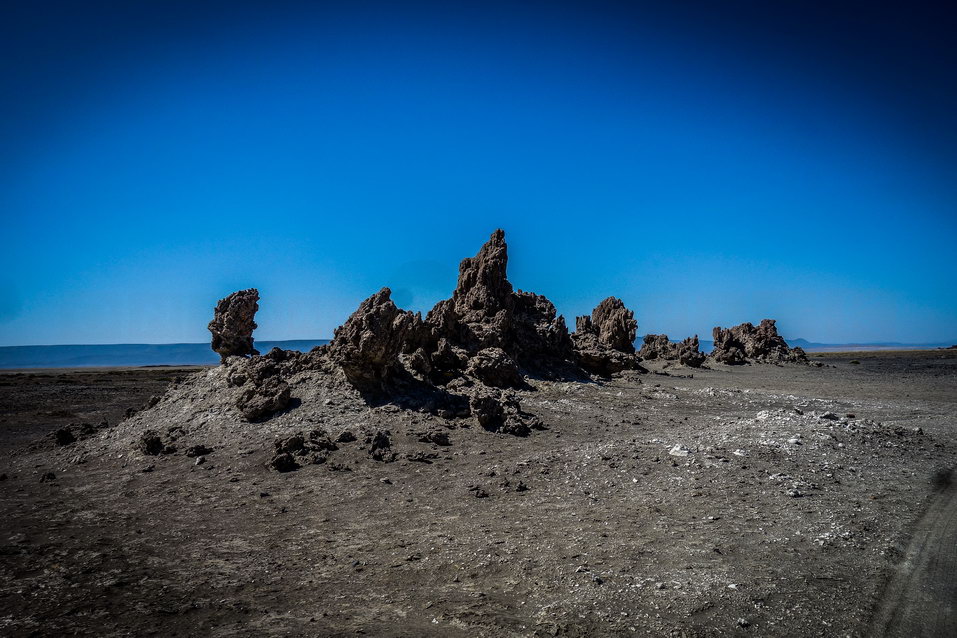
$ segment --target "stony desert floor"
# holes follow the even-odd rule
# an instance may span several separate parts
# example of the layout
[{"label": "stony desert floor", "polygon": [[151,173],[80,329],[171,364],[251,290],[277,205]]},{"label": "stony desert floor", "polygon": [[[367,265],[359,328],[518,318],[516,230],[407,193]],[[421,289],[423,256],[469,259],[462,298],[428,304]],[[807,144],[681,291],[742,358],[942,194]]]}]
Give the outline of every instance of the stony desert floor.
[{"label": "stony desert floor", "polygon": [[[949,479],[957,454],[957,351],[815,355],[825,367],[760,365],[700,370],[670,367],[596,383],[538,382],[522,394],[523,406],[548,425],[525,438],[487,433],[468,419],[445,419],[331,395],[305,418],[294,409],[261,425],[238,424],[234,439],[219,430],[201,458],[179,453],[148,457],[126,442],[138,417],[123,421],[128,408],[140,408],[178,377],[215,374],[209,369],[66,370],[0,373],[0,634],[7,636],[632,636],[842,636],[939,634],[954,628],[953,560],[956,504]],[[267,467],[276,437],[313,430],[334,439],[346,428],[356,437],[296,471],[280,473]],[[384,429],[392,433],[391,462],[370,457],[368,433]],[[80,440],[58,442],[52,432],[72,422]],[[193,428],[191,441],[213,433]]]}]

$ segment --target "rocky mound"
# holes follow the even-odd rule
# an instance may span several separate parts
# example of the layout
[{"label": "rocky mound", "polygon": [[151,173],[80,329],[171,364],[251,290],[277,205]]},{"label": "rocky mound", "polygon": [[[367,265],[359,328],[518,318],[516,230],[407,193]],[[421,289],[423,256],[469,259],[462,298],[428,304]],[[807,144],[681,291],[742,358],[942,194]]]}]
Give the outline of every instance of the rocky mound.
[{"label": "rocky mound", "polygon": [[623,302],[615,297],[608,297],[595,308],[590,316],[581,316],[576,318],[576,330],[572,337],[577,365],[590,373],[605,376],[626,370],[643,370],[639,364],[641,358],[635,355],[634,341],[637,329],[637,322],[632,311],[626,308]]},{"label": "rocky mound", "polygon": [[756,327],[749,322],[725,329],[716,326],[713,331],[714,349],[710,355],[714,361],[731,365],[739,365],[747,363],[782,363],[787,362],[808,363],[807,356],[801,347],[791,348],[778,333],[773,319],[765,319]]},{"label": "rocky mound", "polygon": [[[456,288],[449,299],[439,302],[425,317],[396,307],[387,287],[366,299],[335,332],[333,341],[306,354],[275,349],[260,357],[252,342],[259,297],[256,288],[236,292],[218,302],[210,325],[213,349],[221,355],[222,365],[180,381],[110,435],[146,455],[186,453],[199,459],[214,450],[259,444],[264,436],[275,439],[275,454],[268,465],[281,472],[332,459],[340,446],[353,443],[377,461],[430,459],[432,446],[451,444],[447,431],[475,425],[492,432],[524,436],[545,426],[539,417],[524,410],[521,401],[540,379],[584,380],[590,374],[606,376],[629,370],[643,371],[641,357],[675,359],[693,367],[702,364],[696,336],[674,345],[664,336],[648,336],[640,354],[635,352],[636,319],[620,299],[608,296],[587,316],[577,317],[575,334],[570,335],[563,319],[545,296],[515,290],[507,277],[508,252],[503,231],[496,230],[475,256],[461,260]],[[756,329],[748,323],[726,331],[716,330],[716,360],[725,362],[801,360],[803,352],[789,349],[776,332],[773,321],[765,321]],[[403,414],[409,428],[384,432],[375,416],[381,410]],[[395,449],[391,441],[411,441],[411,448]]]},{"label": "rocky mound", "polygon": [[643,344],[638,353],[644,360],[657,360],[678,361],[682,364],[691,367],[700,367],[706,359],[706,355],[700,351],[699,342],[697,335],[687,338],[679,343],[672,343],[666,334],[649,334],[644,337]]}]

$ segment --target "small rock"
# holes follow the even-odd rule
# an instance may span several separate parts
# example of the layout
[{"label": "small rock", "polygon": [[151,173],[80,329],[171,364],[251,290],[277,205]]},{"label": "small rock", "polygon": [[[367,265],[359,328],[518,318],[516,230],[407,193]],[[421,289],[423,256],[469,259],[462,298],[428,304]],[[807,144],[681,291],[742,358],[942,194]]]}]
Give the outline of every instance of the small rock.
[{"label": "small rock", "polygon": [[71,429],[67,427],[58,429],[54,433],[54,439],[56,444],[61,446],[70,444],[76,441],[76,438]]},{"label": "small rock", "polygon": [[198,456],[196,457],[195,458],[195,465],[199,466],[200,465],[204,464],[206,461],[206,457],[204,456]]},{"label": "small rock", "polygon": [[684,447],[679,444],[677,444],[669,450],[669,454],[673,456],[682,457],[686,457],[690,455],[690,450]]},{"label": "small rock", "polygon": [[207,455],[211,453],[214,449],[202,444],[201,444],[187,448],[185,455],[189,457],[199,457]]},{"label": "small rock", "polygon": [[51,471],[52,472],[47,472],[42,475],[41,474],[40,482],[47,482],[54,481],[56,478],[55,474]]},{"label": "small rock", "polygon": [[268,465],[279,472],[286,472],[293,471],[299,468],[299,465],[291,454],[287,452],[283,452],[274,456]]},{"label": "small rock", "polygon": [[356,441],[356,437],[352,432],[348,430],[343,430],[338,436],[335,440],[335,442],[340,443],[345,443],[352,442]]}]

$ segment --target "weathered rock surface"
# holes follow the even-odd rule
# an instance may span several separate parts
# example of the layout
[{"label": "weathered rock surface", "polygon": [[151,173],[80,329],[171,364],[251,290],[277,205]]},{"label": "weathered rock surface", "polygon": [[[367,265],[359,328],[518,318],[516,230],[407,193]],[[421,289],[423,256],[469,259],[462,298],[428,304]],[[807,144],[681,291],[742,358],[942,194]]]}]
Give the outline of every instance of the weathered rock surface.
[{"label": "weathered rock surface", "polygon": [[710,355],[716,362],[737,365],[751,362],[766,363],[780,363],[785,362],[808,363],[807,357],[802,348],[790,348],[782,337],[778,335],[774,319],[764,319],[757,327],[750,323],[744,323],[734,327],[725,329],[716,326],[713,331],[714,349]]},{"label": "weathered rock surface", "polygon": [[[543,296],[514,290],[507,278],[507,248],[503,230],[496,230],[475,257],[463,259],[460,264],[458,282],[451,299],[440,301],[428,314],[425,321],[431,331],[433,343],[426,349],[436,352],[449,363],[448,350],[458,348],[470,357],[487,348],[499,348],[515,361],[518,366],[533,373],[548,376],[560,374],[571,358],[571,342],[563,319],[549,300]],[[441,338],[447,341],[446,352],[438,352]],[[444,363],[438,363],[437,369],[444,369]]]},{"label": "weathered rock surface", "polygon": [[478,391],[470,398],[470,409],[481,427],[492,432],[500,432],[520,436],[528,436],[533,429],[543,429],[543,425],[539,418],[535,416],[522,411],[518,398],[510,391]]},{"label": "weathered rock surface", "polygon": [[689,367],[700,367],[706,359],[706,355],[700,351],[699,341],[697,335],[687,338],[679,343],[672,343],[666,334],[655,335],[651,334],[644,336],[643,344],[638,353],[643,360],[676,360]]},{"label": "weathered rock surface", "polygon": [[350,383],[361,391],[387,393],[391,391],[393,383],[403,370],[399,356],[417,340],[417,333],[423,329],[421,316],[397,308],[391,299],[391,290],[383,287],[379,292],[366,299],[344,324],[335,330],[334,337],[327,350],[329,357],[341,367]]},{"label": "weathered rock surface", "polygon": [[503,388],[520,388],[526,385],[515,362],[501,348],[485,348],[474,355],[469,361],[466,372],[488,386]]},{"label": "weathered rock surface", "polygon": [[232,293],[219,301],[216,306],[213,320],[207,325],[212,335],[211,348],[220,355],[224,363],[229,356],[246,356],[260,354],[253,346],[253,332],[257,326],[254,320],[258,307],[259,294],[257,289],[253,288]]},{"label": "weathered rock surface", "polygon": [[239,386],[241,390],[236,400],[236,405],[248,421],[260,421],[286,408],[291,401],[290,388],[281,373],[281,360],[285,358],[285,352],[275,349],[265,356],[231,362],[232,367],[228,373],[229,384]]},{"label": "weathered rock surface", "polygon": [[627,309],[619,298],[608,297],[595,308],[590,316],[581,316],[576,318],[576,331],[571,337],[573,342],[576,361],[579,366],[590,373],[606,376],[626,370],[641,370],[640,357],[635,355],[634,341],[637,328],[637,322],[632,311]]}]

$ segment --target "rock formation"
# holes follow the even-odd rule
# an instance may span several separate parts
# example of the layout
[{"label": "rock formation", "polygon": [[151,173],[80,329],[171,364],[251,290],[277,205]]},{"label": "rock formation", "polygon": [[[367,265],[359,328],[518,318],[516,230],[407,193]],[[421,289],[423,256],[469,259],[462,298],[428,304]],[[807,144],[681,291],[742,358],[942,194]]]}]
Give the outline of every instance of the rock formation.
[{"label": "rock formation", "polygon": [[666,334],[657,335],[649,334],[644,337],[643,344],[638,353],[643,360],[654,360],[658,359],[671,361],[676,360],[689,367],[700,367],[705,361],[706,355],[700,351],[699,342],[697,335],[688,338],[679,343],[672,343]]},{"label": "rock formation", "polygon": [[237,406],[248,421],[260,421],[287,407],[291,401],[290,387],[283,377],[282,362],[285,358],[285,351],[275,348],[266,355],[245,360],[236,360],[229,362],[230,368],[227,377],[230,385],[239,387],[240,391],[236,401]]},{"label": "rock formation", "polygon": [[328,356],[342,368],[348,380],[361,391],[390,393],[392,384],[403,371],[399,355],[418,339],[423,328],[420,316],[397,308],[390,298],[391,292],[389,288],[383,288],[363,302],[347,321],[335,330],[334,338],[328,347]]},{"label": "rock formation", "polygon": [[535,374],[554,376],[564,369],[571,358],[571,342],[563,319],[549,300],[543,296],[514,290],[507,278],[507,248],[503,230],[496,230],[475,257],[466,258],[460,263],[458,283],[451,299],[440,301],[428,314],[425,321],[433,336],[433,344],[427,344],[429,352],[437,351],[438,341],[445,338],[449,348],[459,350],[470,357],[485,348],[499,348],[515,361],[520,368]]},{"label": "rock formation", "polygon": [[211,348],[220,355],[224,363],[229,356],[246,356],[259,354],[253,345],[253,332],[257,326],[254,320],[258,307],[259,294],[257,289],[253,288],[232,293],[219,301],[216,306],[213,319],[207,326],[212,335]]},{"label": "rock formation", "polygon": [[641,359],[635,355],[634,341],[637,328],[637,322],[632,311],[627,309],[619,298],[608,297],[595,308],[590,316],[581,316],[576,318],[576,330],[572,337],[576,361],[583,369],[591,373],[606,376],[629,369],[642,369],[639,363]]},{"label": "rock formation", "polygon": [[716,362],[737,365],[751,362],[766,363],[778,363],[785,362],[808,363],[807,357],[802,348],[790,348],[782,337],[778,335],[774,319],[765,319],[756,327],[750,323],[744,323],[734,327],[725,329],[716,326],[713,331],[714,349],[710,355]]}]

